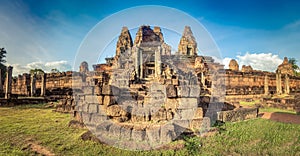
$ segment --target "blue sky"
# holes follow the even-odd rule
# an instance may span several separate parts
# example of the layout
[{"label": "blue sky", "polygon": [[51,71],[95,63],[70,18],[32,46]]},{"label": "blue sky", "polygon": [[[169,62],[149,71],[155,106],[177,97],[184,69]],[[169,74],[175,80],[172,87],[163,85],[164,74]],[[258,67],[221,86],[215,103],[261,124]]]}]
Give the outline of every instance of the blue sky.
[{"label": "blue sky", "polygon": [[[0,0],[0,46],[6,48],[8,52],[7,57],[7,64],[14,65],[14,75],[26,72],[31,68],[42,68],[48,72],[51,68],[57,67],[61,70],[71,70],[75,60],[79,47],[83,40],[96,24],[116,13],[122,10],[133,7],[147,5],[158,5],[176,9],[186,13],[201,23],[211,35],[219,49],[222,56],[222,60],[226,65],[231,58],[237,59],[240,64],[252,65],[256,69],[274,71],[277,65],[281,63],[284,56],[293,57],[300,61],[300,53],[298,52],[300,48],[300,2],[296,1],[260,1],[256,0],[248,1],[211,1],[207,0],[201,1],[173,1],[169,0],[159,1],[108,1],[50,0],[28,0],[24,1],[18,0]],[[143,18],[147,18],[146,13],[141,10],[137,13]],[[179,18],[178,20],[174,20],[174,25],[179,24],[183,20]],[[176,44],[176,36],[169,41]],[[168,43],[168,34],[165,31],[165,39]],[[135,36],[136,31],[132,31],[130,35]],[[96,42],[108,42],[101,39]],[[79,68],[75,64],[74,71]],[[122,31],[120,27],[116,32]],[[140,20],[138,19],[127,19],[130,20]],[[119,34],[112,34],[116,36]]]}]

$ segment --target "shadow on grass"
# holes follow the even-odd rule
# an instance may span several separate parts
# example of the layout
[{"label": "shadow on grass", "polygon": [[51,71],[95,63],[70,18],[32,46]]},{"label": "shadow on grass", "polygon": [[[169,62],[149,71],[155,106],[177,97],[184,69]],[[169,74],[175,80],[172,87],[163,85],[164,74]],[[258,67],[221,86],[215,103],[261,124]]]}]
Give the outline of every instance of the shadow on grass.
[{"label": "shadow on grass", "polygon": [[47,105],[47,103],[41,103],[39,104],[29,104],[19,105],[11,107],[9,108],[16,109],[54,109],[52,108],[46,107]]}]

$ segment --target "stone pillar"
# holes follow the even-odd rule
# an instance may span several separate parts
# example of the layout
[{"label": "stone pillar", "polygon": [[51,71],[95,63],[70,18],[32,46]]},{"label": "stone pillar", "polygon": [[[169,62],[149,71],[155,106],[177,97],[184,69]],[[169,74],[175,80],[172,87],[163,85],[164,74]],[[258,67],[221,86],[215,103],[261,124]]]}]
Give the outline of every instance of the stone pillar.
[{"label": "stone pillar", "polygon": [[45,96],[46,90],[46,75],[44,72],[41,76],[41,95],[39,96]]},{"label": "stone pillar", "polygon": [[287,74],[285,74],[285,81],[284,92],[285,94],[289,94],[290,92],[289,82],[289,78]]},{"label": "stone pillar", "polygon": [[201,72],[201,82],[204,87],[205,85],[205,77],[203,72]]},{"label": "stone pillar", "polygon": [[5,97],[6,99],[10,99],[11,98],[11,94],[12,86],[11,87],[12,83],[12,72],[13,68],[12,66],[8,66],[7,69],[6,79],[5,86],[6,87],[5,90],[6,88],[5,93]]},{"label": "stone pillar", "polygon": [[33,97],[36,93],[36,74],[31,74],[31,84],[30,82],[31,90],[31,97]]},{"label": "stone pillar", "polygon": [[269,80],[268,75],[265,75],[264,86],[264,93],[265,95],[269,95],[269,81],[268,83]]},{"label": "stone pillar", "polygon": [[158,78],[161,76],[161,48],[159,45],[158,48],[155,52],[155,77]]},{"label": "stone pillar", "polygon": [[140,77],[140,71],[139,73],[140,69],[139,71],[140,67],[139,64],[140,66],[140,58],[139,49],[136,47],[134,47],[135,59],[135,69],[136,75],[139,79]]},{"label": "stone pillar", "polygon": [[276,88],[277,94],[282,94],[282,88],[281,77],[281,73],[280,72],[276,72]]},{"label": "stone pillar", "polygon": [[140,79],[144,78],[143,77],[143,52],[144,51],[140,50],[137,52],[139,53],[140,61]]}]

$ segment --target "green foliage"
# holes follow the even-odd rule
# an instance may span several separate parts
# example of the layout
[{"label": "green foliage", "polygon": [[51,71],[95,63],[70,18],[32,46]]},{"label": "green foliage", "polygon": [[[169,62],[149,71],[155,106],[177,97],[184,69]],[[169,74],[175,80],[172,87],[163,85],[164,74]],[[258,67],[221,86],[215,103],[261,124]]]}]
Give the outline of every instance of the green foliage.
[{"label": "green foliage", "polygon": [[41,69],[40,69],[34,68],[36,69],[32,69],[28,72],[31,74],[41,74],[46,73]]},{"label": "green foliage", "polygon": [[201,146],[200,139],[197,137],[186,137],[184,138],[185,142],[185,147],[190,155],[197,155],[195,154],[199,153],[200,148]]},{"label": "green foliage", "polygon": [[300,72],[299,71],[300,69],[298,65],[297,64],[297,60],[294,58],[289,58],[289,63],[292,64],[292,67],[296,76],[300,76]]}]

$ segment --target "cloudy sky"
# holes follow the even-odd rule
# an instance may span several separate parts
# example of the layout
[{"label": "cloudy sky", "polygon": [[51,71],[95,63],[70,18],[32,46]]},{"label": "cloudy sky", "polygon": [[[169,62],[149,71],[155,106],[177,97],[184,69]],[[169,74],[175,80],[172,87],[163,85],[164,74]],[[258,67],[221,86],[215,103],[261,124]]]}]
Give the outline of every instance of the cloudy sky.
[{"label": "cloudy sky", "polygon": [[[77,64],[74,65],[75,60],[81,61],[78,52],[84,40],[93,29],[103,21],[110,19],[112,16],[125,9],[140,6],[150,5],[163,6],[183,12],[200,22],[210,34],[218,48],[221,56],[221,60],[226,66],[231,58],[238,59],[239,64],[251,65],[255,69],[273,71],[282,61],[284,56],[296,58],[300,62],[300,10],[300,2],[294,1],[261,1],[257,0],[247,1],[212,1],[208,0],[192,1],[187,1],[162,0],[144,2],[139,0],[131,1],[111,1],[105,0],[101,1],[59,0],[12,0],[1,0],[0,11],[0,47],[5,47],[7,51],[7,65],[14,65],[14,75],[20,74],[34,68],[42,68],[45,72],[57,67],[60,71],[69,70],[78,70]],[[150,13],[160,12],[159,10],[143,11],[143,9],[136,9],[134,13],[141,18],[124,18],[109,24],[105,29],[114,29],[112,25],[120,25],[126,21],[141,21],[145,22],[144,19],[151,18]],[[114,47],[116,37],[121,30],[119,27],[118,30],[113,30],[112,37],[107,39],[99,34],[99,39],[94,43],[111,43],[106,47]],[[165,41],[171,44],[176,50],[178,41],[178,32],[172,35],[171,31],[165,29]],[[185,20],[183,16],[173,17],[172,23],[162,22],[162,25],[179,25]],[[203,46],[202,38],[197,38],[199,47]],[[105,55],[114,56],[114,50],[108,48],[111,53]],[[136,32],[132,30],[131,34],[134,38]],[[131,26],[130,29],[135,30],[139,25],[135,27]],[[192,26],[192,30],[196,30]]]}]

